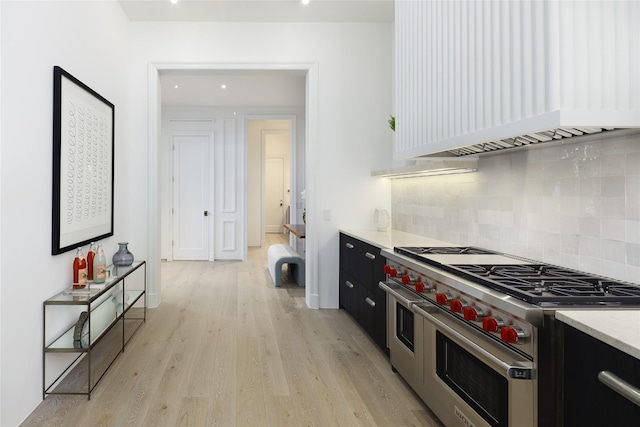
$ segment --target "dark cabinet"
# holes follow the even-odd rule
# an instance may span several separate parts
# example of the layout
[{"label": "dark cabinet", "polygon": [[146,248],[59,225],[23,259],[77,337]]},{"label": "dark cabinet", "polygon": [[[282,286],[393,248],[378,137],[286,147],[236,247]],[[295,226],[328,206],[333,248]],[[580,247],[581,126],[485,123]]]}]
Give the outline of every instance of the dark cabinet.
[{"label": "dark cabinet", "polygon": [[611,374],[624,381],[630,386],[640,390],[640,360],[584,333],[572,327],[564,325],[564,379],[563,414],[565,426],[610,426],[637,425],[640,419],[640,406],[636,405],[601,382],[598,377],[601,372],[607,372],[604,377],[611,377]]},{"label": "dark cabinet", "polygon": [[388,353],[386,341],[386,294],[377,285],[386,278],[383,272],[385,261],[381,256],[379,248],[341,233],[340,238],[340,270],[339,299],[340,307],[346,310],[354,319],[384,351]]}]

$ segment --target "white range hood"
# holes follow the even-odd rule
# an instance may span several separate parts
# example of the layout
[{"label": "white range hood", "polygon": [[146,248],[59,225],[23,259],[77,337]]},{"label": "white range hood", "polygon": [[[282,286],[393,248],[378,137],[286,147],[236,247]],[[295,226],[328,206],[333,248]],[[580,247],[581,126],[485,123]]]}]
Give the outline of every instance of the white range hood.
[{"label": "white range hood", "polygon": [[433,155],[464,156],[558,141],[624,129],[640,128],[640,13],[640,2],[632,0],[605,0],[571,1],[560,0],[514,1],[487,0],[458,2],[396,1],[395,48],[396,125],[394,159],[399,160]]}]

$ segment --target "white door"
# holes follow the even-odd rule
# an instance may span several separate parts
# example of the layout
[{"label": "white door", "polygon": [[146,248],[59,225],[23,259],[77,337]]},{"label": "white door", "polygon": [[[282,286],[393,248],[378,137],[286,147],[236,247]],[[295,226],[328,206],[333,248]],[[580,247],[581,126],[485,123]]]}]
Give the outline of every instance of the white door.
[{"label": "white door", "polygon": [[265,161],[265,231],[268,233],[283,233],[284,217],[285,208],[284,203],[284,159],[280,158],[267,158]]},{"label": "white door", "polygon": [[174,168],[173,187],[173,260],[209,260],[209,228],[211,223],[209,157],[210,137],[205,135],[196,136],[173,136],[173,162]]}]

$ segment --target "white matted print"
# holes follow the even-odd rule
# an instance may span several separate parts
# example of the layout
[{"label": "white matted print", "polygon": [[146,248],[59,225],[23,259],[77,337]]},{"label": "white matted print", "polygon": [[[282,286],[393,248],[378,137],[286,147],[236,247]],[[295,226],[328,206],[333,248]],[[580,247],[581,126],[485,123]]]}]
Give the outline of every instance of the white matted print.
[{"label": "white matted print", "polygon": [[52,220],[52,255],[62,253],[96,240],[113,235],[113,181],[114,159],[114,105],[57,65],[54,70],[53,196]]}]

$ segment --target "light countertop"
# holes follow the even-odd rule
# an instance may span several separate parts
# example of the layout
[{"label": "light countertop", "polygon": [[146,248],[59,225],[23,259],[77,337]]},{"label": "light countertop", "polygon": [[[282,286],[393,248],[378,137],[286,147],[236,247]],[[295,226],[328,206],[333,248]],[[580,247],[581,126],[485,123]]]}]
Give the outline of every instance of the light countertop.
[{"label": "light countertop", "polygon": [[441,246],[461,246],[455,244],[425,237],[392,229],[382,232],[374,230],[358,229],[340,229],[339,231],[342,233],[382,249],[389,248],[396,246],[431,246],[436,247]]},{"label": "light countertop", "polygon": [[640,359],[640,310],[560,310],[556,311],[555,315],[557,319],[597,339],[639,359]]}]

